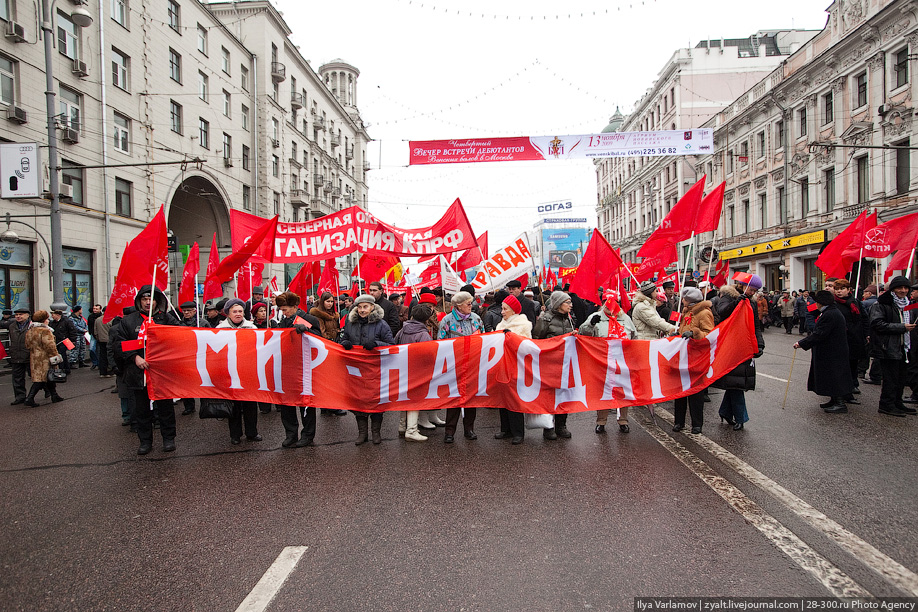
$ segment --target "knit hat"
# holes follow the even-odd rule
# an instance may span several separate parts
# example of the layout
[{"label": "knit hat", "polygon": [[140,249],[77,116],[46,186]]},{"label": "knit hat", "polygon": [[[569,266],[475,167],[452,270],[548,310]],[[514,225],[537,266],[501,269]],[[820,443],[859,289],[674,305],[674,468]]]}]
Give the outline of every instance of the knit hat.
[{"label": "knit hat", "polygon": [[571,300],[570,296],[566,293],[562,291],[555,291],[551,293],[549,300],[549,309],[553,311],[557,311],[564,302]]},{"label": "knit hat", "polygon": [[893,277],[888,286],[888,290],[892,291],[898,287],[910,287],[911,283],[907,277],[902,275]]},{"label": "knit hat", "polygon": [[223,314],[227,315],[232,307],[236,305],[239,305],[245,308],[245,302],[237,298],[231,298],[226,301],[223,307]]},{"label": "knit hat", "polygon": [[760,276],[756,274],[752,274],[747,285],[755,290],[760,289],[764,286],[764,282]]},{"label": "knit hat", "polygon": [[423,303],[418,303],[411,311],[411,318],[416,321],[421,322],[426,322],[430,317],[432,313],[431,308],[427,304]]},{"label": "knit hat", "polygon": [[656,285],[650,280],[642,282],[638,289],[641,293],[650,298],[656,290]]},{"label": "knit hat", "polygon": [[421,293],[419,298],[418,303],[423,304],[430,304],[435,305],[437,304],[437,300],[436,296],[432,293]]},{"label": "knit hat", "polygon": [[469,293],[473,295],[475,294],[475,290],[474,286],[470,284],[465,284],[467,285],[462,286],[460,290]]},{"label": "knit hat", "polygon": [[521,314],[522,307],[519,301],[514,295],[509,295],[505,297],[502,303],[507,305],[510,308],[517,314]]},{"label": "knit hat", "polygon": [[253,313],[257,312],[259,308],[267,308],[266,304],[262,302],[255,302],[252,306],[251,311],[252,309],[252,314]]},{"label": "knit hat", "polygon": [[877,287],[875,284],[871,284],[866,287],[865,291],[869,292],[874,295],[877,295]]},{"label": "knit hat", "polygon": [[683,302],[689,302],[692,304],[696,304],[700,302],[704,299],[702,292],[698,288],[694,287],[685,287],[681,293]]},{"label": "knit hat", "polygon": [[815,301],[819,304],[825,306],[831,304],[835,301],[835,297],[833,293],[827,290],[821,290],[815,293]]},{"label": "knit hat", "polygon": [[358,305],[362,303],[366,303],[375,304],[376,302],[374,297],[368,294],[362,294],[355,299],[354,304]]}]

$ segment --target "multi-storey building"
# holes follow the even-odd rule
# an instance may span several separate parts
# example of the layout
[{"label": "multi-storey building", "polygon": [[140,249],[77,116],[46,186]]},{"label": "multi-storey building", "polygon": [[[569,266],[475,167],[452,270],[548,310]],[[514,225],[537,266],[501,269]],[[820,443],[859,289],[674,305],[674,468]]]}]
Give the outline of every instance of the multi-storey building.
[{"label": "multi-storey building", "polygon": [[[767,288],[812,289],[823,288],[823,273],[813,265],[822,247],[866,208],[878,210],[880,222],[915,211],[916,179],[910,168],[915,122],[914,107],[916,96],[913,71],[918,53],[918,4],[913,0],[836,0],[828,9],[828,26],[768,75],[704,125],[715,130],[714,154],[698,158],[696,167],[712,176],[714,184],[726,181],[725,209],[716,239],[722,259],[730,259],[732,270],[748,270],[762,275]],[[874,281],[882,263],[865,261],[860,276],[862,286]]]},{"label": "multi-storey building", "polygon": [[[169,228],[180,248],[198,241],[204,271],[215,232],[222,256],[230,251],[230,209],[245,211],[268,218],[278,213],[282,221],[306,221],[367,200],[367,134],[356,105],[358,70],[339,59],[314,70],[290,39],[291,29],[267,0],[209,3],[169,0],[159,3],[130,3],[126,0],[83,0],[53,5],[53,28],[55,33],[52,63],[58,114],[54,118],[59,141],[66,301],[87,306],[107,299],[124,247],[164,204]],[[41,40],[39,3],[2,0],[0,11],[4,35],[0,40],[0,140],[47,144],[44,55]],[[49,199],[2,200],[2,212],[29,216],[39,235],[21,225],[11,226],[22,238],[16,245],[0,245],[0,304],[7,309],[18,303],[36,307],[51,303],[49,258],[40,239],[49,237]],[[78,27],[70,12],[87,8],[94,19],[90,27]],[[173,281],[181,274],[181,256],[173,255]],[[265,274],[289,279],[293,271],[278,268]],[[47,185],[48,158],[43,157]]]},{"label": "multi-storey building", "polygon": [[[698,128],[714,114],[731,104],[737,91],[744,91],[764,77],[817,32],[803,30],[760,31],[748,38],[701,41],[695,48],[678,49],[669,59],[650,88],[636,104],[632,113],[625,117],[617,110],[604,132],[627,131],[684,130]],[[637,250],[687,189],[701,177],[690,159],[682,157],[625,157],[596,161],[598,227],[614,247],[620,247],[624,258],[635,262]]]}]

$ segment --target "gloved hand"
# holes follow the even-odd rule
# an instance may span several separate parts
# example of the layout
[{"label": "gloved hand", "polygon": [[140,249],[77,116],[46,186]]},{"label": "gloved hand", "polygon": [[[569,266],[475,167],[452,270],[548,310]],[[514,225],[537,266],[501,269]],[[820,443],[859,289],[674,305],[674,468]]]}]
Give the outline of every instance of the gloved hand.
[{"label": "gloved hand", "polygon": [[302,324],[297,324],[293,326],[296,333],[301,334],[306,333],[307,329],[306,325]]},{"label": "gloved hand", "polygon": [[353,347],[353,343],[347,340],[345,340],[341,342],[341,346],[346,350],[351,350]]},{"label": "gloved hand", "polygon": [[363,346],[363,348],[369,351],[370,350],[374,350],[376,347],[375,341],[367,341]]},{"label": "gloved hand", "polygon": [[687,330],[681,334],[682,338],[688,339],[692,339],[693,337],[693,332],[688,330]]},{"label": "gloved hand", "polygon": [[753,358],[758,358],[762,356],[764,352],[765,351],[759,351],[753,355]]},{"label": "gloved hand", "polygon": [[511,330],[507,328],[506,328],[502,330],[501,331],[506,334],[510,333]]},{"label": "gloved hand", "polygon": [[599,323],[601,319],[601,315],[598,313],[594,313],[591,317],[589,321],[591,326],[595,326]]}]

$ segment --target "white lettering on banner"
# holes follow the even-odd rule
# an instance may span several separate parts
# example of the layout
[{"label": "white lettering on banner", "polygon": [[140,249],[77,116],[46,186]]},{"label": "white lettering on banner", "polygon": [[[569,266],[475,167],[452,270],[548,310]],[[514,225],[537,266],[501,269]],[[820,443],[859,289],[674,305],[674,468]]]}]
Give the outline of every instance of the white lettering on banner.
[{"label": "white lettering on banner", "polygon": [[[301,334],[302,342],[302,362],[303,360],[302,388],[301,395],[305,396],[309,396],[313,395],[312,386],[312,370],[323,363],[327,357],[329,353],[328,349],[320,339],[312,334],[308,333]],[[315,350],[316,356],[312,356],[313,350]]]},{"label": "white lettering on banner", "polygon": [[624,399],[631,400],[635,398],[631,381],[630,370],[625,359],[621,340],[609,340],[607,355],[607,367],[602,400],[610,400],[615,399],[613,393],[615,388],[622,388]]},{"label": "white lettering on banner", "polygon": [[708,379],[714,377],[714,370],[713,370],[718,338],[720,334],[720,328],[716,328],[706,336],[706,340],[709,342],[710,350],[710,366],[706,375]]},{"label": "white lettering on banner", "polygon": [[[540,347],[530,340],[526,339],[521,342],[517,352],[517,394],[522,402],[531,402],[537,399],[541,389],[541,381],[539,356],[541,351]],[[530,385],[525,384],[526,365],[525,364],[527,357],[531,357],[531,366],[533,379]]]},{"label": "white lettering on banner", "polygon": [[237,364],[236,335],[234,330],[219,331],[201,330],[194,330],[197,341],[196,366],[201,380],[201,386],[214,387],[207,368],[206,356],[208,347],[217,354],[226,348],[227,351],[227,367],[231,381],[230,389],[242,389]]},{"label": "white lettering on banner", "polygon": [[502,284],[510,280],[517,278],[534,270],[531,254],[528,245],[528,236],[524,233],[510,244],[500,249],[480,266],[474,278],[471,283],[477,293],[485,293],[493,287],[497,288]]},{"label": "white lettering on banner", "polygon": [[390,403],[391,372],[395,371],[398,376],[398,392],[397,401],[408,401],[408,345],[397,345],[380,351],[380,403]]},{"label": "white lettering on banner", "polygon": [[661,356],[668,361],[677,355],[679,356],[679,369],[681,385],[683,391],[690,388],[690,373],[688,369],[688,340],[680,339],[671,340],[663,339],[650,341],[649,348],[649,362],[651,373],[651,379],[652,399],[664,398],[661,388],[659,361],[658,357]]},{"label": "white lettering on banner", "polygon": [[278,393],[283,393],[282,382],[282,360],[280,340],[282,334],[274,332],[264,332],[266,333],[256,334],[256,366],[259,383],[259,390],[264,391],[268,390],[267,378],[265,369],[269,360],[273,360],[274,391]]},{"label": "white lettering on banner", "polygon": [[504,354],[504,334],[496,334],[494,335],[486,335],[481,338],[482,342],[481,355],[479,366],[478,387],[477,396],[488,396],[487,391],[487,380],[489,371],[500,362]]},{"label": "white lettering on banner", "polygon": [[450,389],[448,397],[459,397],[458,382],[456,376],[454,345],[455,340],[448,340],[439,343],[437,347],[437,354],[435,360],[431,381],[426,399],[436,399],[439,397],[438,393],[440,386],[446,386]]},{"label": "white lettering on banner", "polygon": [[[558,405],[565,402],[580,402],[586,405],[586,388],[582,381],[576,343],[576,336],[571,335],[564,338],[564,354],[561,375],[561,386],[555,392],[554,408],[557,409]],[[574,385],[569,386],[571,375],[573,375]]]}]

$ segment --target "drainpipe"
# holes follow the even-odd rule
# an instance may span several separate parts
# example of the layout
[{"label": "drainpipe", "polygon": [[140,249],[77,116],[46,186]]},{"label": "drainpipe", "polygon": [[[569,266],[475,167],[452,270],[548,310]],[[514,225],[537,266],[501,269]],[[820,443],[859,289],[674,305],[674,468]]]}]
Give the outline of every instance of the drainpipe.
[{"label": "drainpipe", "polygon": [[[785,224],[789,219],[789,209],[787,205],[788,189],[787,191],[788,177],[788,157],[789,153],[788,142],[788,134],[790,127],[790,118],[788,115],[788,109],[779,102],[773,90],[770,93],[772,99],[775,104],[781,111],[784,124],[782,139],[782,148],[784,149],[783,164],[783,188],[784,210],[784,218]],[[780,218],[782,207],[782,202],[778,201],[779,211]]]},{"label": "drainpipe", "polygon": [[105,295],[110,295],[112,289],[111,284],[112,279],[111,260],[111,229],[109,209],[108,171],[107,167],[108,163],[107,152],[108,148],[107,121],[107,104],[105,46],[104,28],[105,18],[102,7],[104,3],[100,2],[98,7],[100,44],[100,65],[103,67],[100,72],[100,82],[102,113],[102,143],[103,209],[105,268]]},{"label": "drainpipe", "polygon": [[253,163],[255,166],[254,177],[253,210],[257,216],[259,210],[258,206],[259,200],[259,156],[258,135],[257,130],[259,129],[258,116],[258,100],[257,87],[258,83],[257,60],[256,54],[252,53],[251,55],[253,71],[253,115],[252,132],[254,139],[252,150],[253,154]]}]

